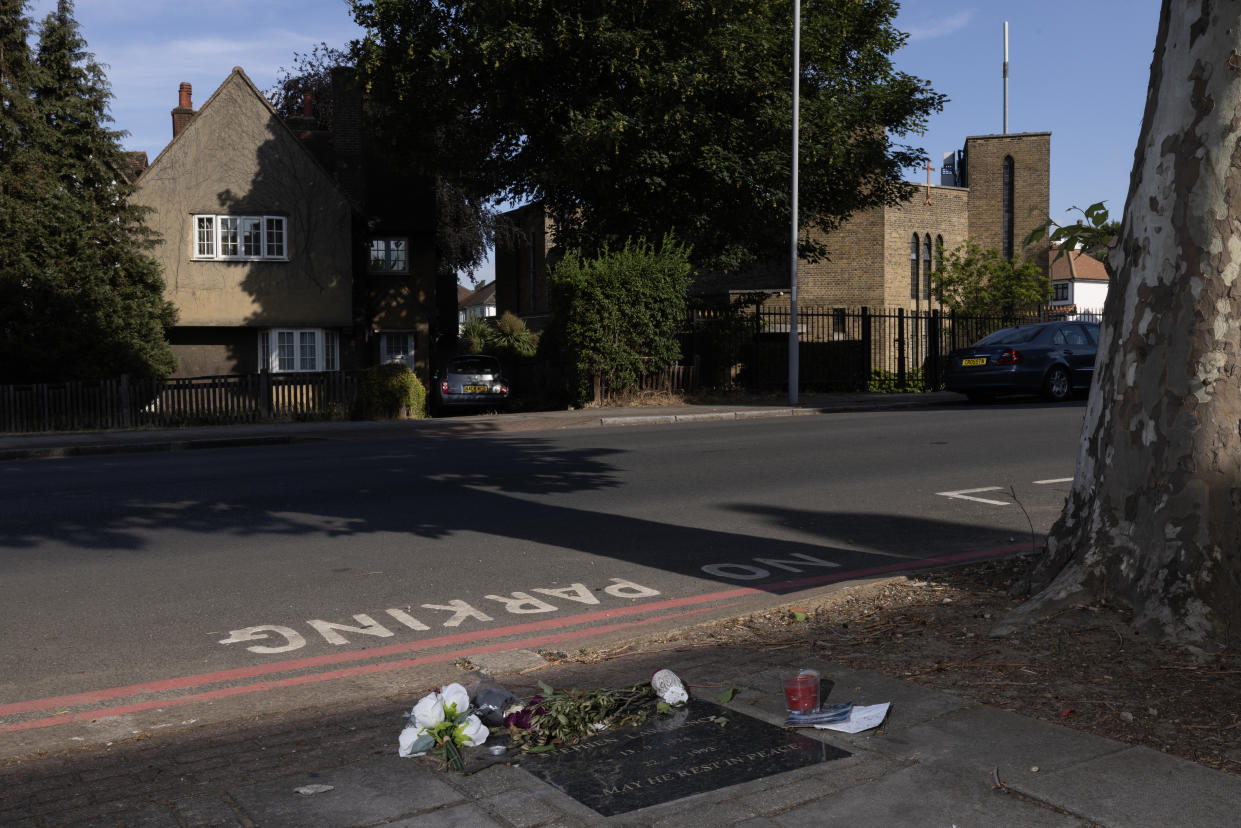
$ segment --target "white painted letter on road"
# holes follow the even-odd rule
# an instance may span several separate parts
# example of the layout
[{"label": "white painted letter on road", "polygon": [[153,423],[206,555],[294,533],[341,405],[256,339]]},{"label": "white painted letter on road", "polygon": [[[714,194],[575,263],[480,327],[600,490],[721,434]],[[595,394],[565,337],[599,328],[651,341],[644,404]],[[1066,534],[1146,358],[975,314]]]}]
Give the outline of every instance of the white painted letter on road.
[{"label": "white painted letter on road", "polygon": [[515,614],[531,614],[557,611],[556,607],[527,593],[515,591],[509,596],[504,596],[490,594],[483,596],[487,599],[503,603],[507,612]]},{"label": "white painted letter on road", "polygon": [[599,599],[582,583],[575,583],[568,587],[562,588],[535,588],[531,591],[589,605],[596,605],[600,603]]},{"label": "white painted letter on road", "polygon": [[422,604],[424,608],[455,613],[442,625],[446,627],[457,627],[467,618],[472,618],[484,622],[492,621],[492,617],[475,608],[462,600],[454,599],[447,605]]},{"label": "white painted letter on road", "polygon": [[717,564],[705,565],[700,569],[710,575],[737,580],[755,580],[765,578],[771,574],[768,570],[753,566],[742,564],[723,563],[725,564]]},{"label": "white painted letter on road", "polygon": [[272,646],[256,645],[245,648],[251,652],[261,654],[270,654],[281,653],[299,649],[305,646],[306,642],[303,636],[289,627],[270,625],[261,625],[231,631],[230,636],[218,643],[227,644],[270,639],[271,633],[285,637],[286,643],[280,646]]},{"label": "white painted letter on road", "polygon": [[804,571],[794,564],[805,566],[838,567],[842,565],[832,561],[828,561],[801,553],[790,553],[792,557],[801,560],[784,560],[756,558],[755,562],[767,566],[797,573]]},{"label": "white painted letter on road", "polygon": [[610,578],[614,583],[604,588],[604,592],[614,597],[635,599],[654,596],[662,594],[657,590],[641,586],[627,580],[616,578]]},{"label": "white painted letter on road", "polygon": [[353,616],[360,626],[354,626],[314,619],[307,622],[323,636],[328,643],[339,645],[350,643],[347,639],[337,631],[342,631],[381,637],[390,637],[395,634],[376,622],[367,614],[358,614]]}]

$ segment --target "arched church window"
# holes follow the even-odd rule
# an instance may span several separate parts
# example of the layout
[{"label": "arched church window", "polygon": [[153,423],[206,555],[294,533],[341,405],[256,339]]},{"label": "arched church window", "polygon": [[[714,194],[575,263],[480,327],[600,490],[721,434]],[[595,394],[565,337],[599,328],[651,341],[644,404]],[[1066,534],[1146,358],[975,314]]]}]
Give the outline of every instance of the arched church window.
[{"label": "arched church window", "polygon": [[1003,192],[1002,199],[1003,221],[1003,235],[1002,250],[1004,258],[1011,260],[1014,255],[1014,244],[1013,240],[1014,226],[1014,161],[1012,156],[1005,156],[1003,163]]},{"label": "arched church window", "polygon": [[918,233],[914,233],[911,241],[910,264],[910,283],[911,287],[910,298],[916,300],[918,297],[919,281],[919,253],[920,241]]}]

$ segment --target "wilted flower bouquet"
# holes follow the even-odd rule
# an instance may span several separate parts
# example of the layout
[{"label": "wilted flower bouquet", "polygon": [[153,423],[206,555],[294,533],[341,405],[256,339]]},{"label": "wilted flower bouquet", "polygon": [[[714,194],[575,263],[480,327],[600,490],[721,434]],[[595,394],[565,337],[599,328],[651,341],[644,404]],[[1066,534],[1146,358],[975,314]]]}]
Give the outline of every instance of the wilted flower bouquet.
[{"label": "wilted flower bouquet", "polygon": [[461,684],[453,683],[445,686],[438,692],[430,693],[419,701],[407,716],[411,723],[400,732],[398,754],[403,757],[416,756],[431,753],[443,756],[445,766],[460,771],[464,770],[460,747],[483,745],[490,733],[471,707],[469,694]]},{"label": "wilted flower bouquet", "polygon": [[653,677],[651,683],[618,690],[597,689],[557,691],[540,681],[541,694],[533,697],[529,703],[510,707],[505,718],[513,747],[532,753],[547,752],[559,746],[571,744],[596,733],[625,725],[640,724],[653,713],[667,713],[688,701],[688,694],[680,681],[671,671],[662,670]]}]

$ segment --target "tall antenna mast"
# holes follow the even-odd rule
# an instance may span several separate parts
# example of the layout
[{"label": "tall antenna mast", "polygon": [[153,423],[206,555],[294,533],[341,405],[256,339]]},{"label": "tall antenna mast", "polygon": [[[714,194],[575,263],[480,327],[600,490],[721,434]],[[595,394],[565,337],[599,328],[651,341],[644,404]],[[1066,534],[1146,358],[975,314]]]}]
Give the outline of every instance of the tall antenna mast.
[{"label": "tall antenna mast", "polygon": [[1003,133],[1008,134],[1008,94],[1009,60],[1008,21],[1003,22]]}]

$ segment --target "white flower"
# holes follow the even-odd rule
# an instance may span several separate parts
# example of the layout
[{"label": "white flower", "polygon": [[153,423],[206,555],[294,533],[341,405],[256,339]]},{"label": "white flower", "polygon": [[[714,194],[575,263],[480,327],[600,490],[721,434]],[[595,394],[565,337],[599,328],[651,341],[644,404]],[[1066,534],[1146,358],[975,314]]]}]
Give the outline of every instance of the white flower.
[{"label": "white flower", "polygon": [[476,746],[484,744],[489,734],[489,730],[476,715],[470,715],[464,724],[458,726],[458,733],[465,737],[462,743],[466,746]]},{"label": "white flower", "polygon": [[450,683],[442,688],[440,695],[444,710],[451,713],[452,719],[460,715],[470,708],[469,693],[460,683]]},{"label": "white flower", "polygon": [[432,692],[420,700],[413,709],[414,724],[421,729],[431,729],[442,723],[445,719],[445,706],[442,698],[439,693]]},{"label": "white flower", "polygon": [[423,729],[417,725],[409,725],[403,729],[399,735],[398,744],[398,756],[403,757],[420,756],[425,754],[425,751],[416,753],[413,750],[413,746]]},{"label": "white flower", "polygon": [[674,686],[666,689],[661,695],[661,699],[666,703],[674,706],[682,704],[688,701],[688,694],[683,686]]}]

